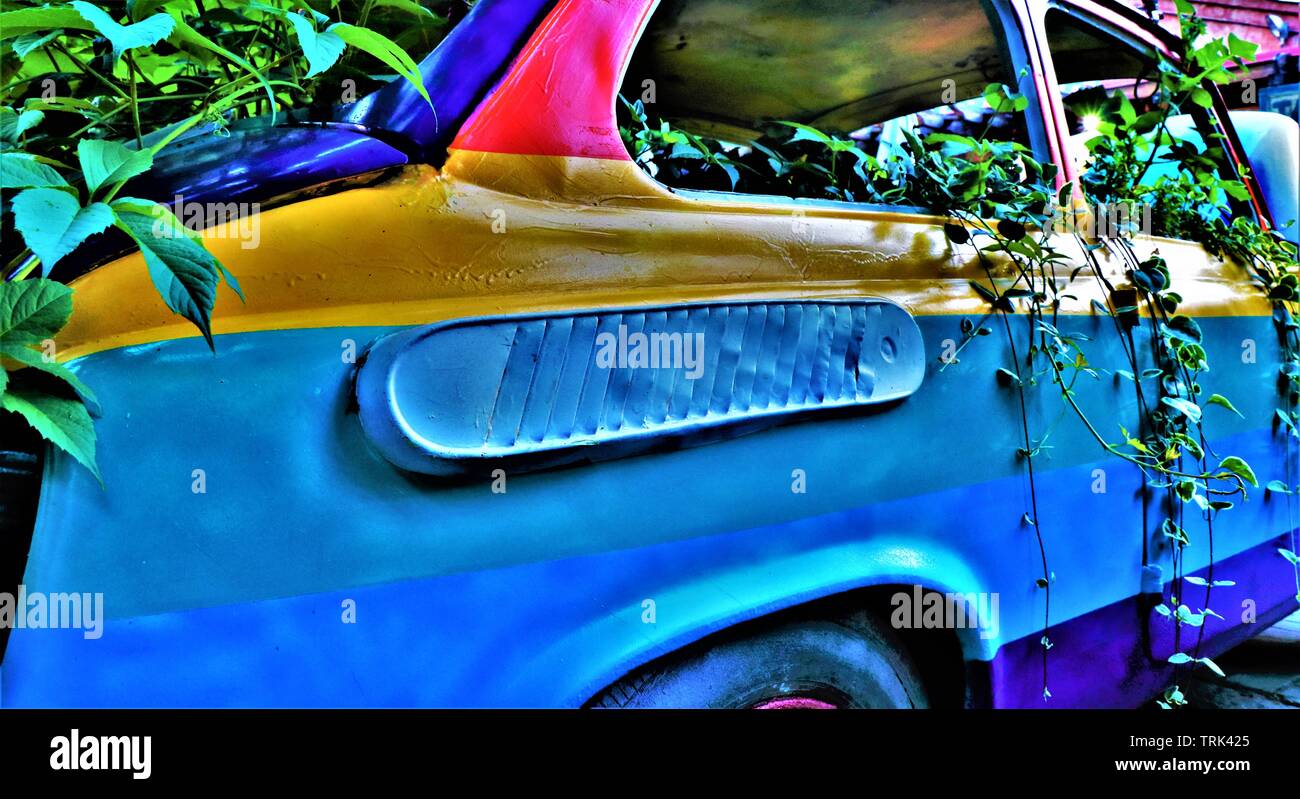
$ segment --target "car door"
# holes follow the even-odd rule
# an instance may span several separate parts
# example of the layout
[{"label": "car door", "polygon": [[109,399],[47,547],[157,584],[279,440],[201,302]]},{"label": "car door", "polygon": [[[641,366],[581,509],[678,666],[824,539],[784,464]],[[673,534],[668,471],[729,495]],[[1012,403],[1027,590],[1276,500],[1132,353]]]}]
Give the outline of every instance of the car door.
[{"label": "car door", "polygon": [[[1186,513],[1179,502],[1148,488],[1137,489],[1142,497],[1142,593],[1143,655],[1151,665],[1163,664],[1175,651],[1220,647],[1241,635],[1238,625],[1259,623],[1260,615],[1272,620],[1285,611],[1293,576],[1291,566],[1277,558],[1277,549],[1291,547],[1297,511],[1294,495],[1251,488],[1249,499],[1234,496],[1236,507],[1226,513]],[[1260,486],[1274,479],[1287,486],[1296,474],[1295,442],[1277,427],[1273,411],[1282,402],[1276,370],[1283,356],[1270,305],[1244,266],[1214,256],[1198,243],[1151,235],[1149,217],[1132,232],[1100,231],[1106,245],[1095,252],[1104,270],[1120,291],[1132,284],[1131,268],[1158,254],[1168,265],[1172,284],[1183,300],[1177,311],[1197,321],[1211,368],[1201,380],[1204,400],[1214,392],[1230,399],[1237,411],[1220,414],[1221,407],[1207,407],[1203,429],[1213,457],[1240,455],[1256,469]],[[1052,135],[1058,139],[1064,173],[1077,185],[1090,159],[1082,144],[1094,135],[1077,112],[1091,99],[1069,108],[1068,100],[1096,87],[1148,95],[1157,52],[1168,52],[1168,40],[1146,30],[1131,16],[1092,2],[1032,3],[1035,35],[1046,66]],[[1220,99],[1200,122],[1175,117],[1203,152],[1211,141],[1231,152],[1234,139]],[[1185,628],[1180,642],[1165,610],[1183,603],[1193,608],[1211,608],[1224,619],[1207,618],[1202,629]],[[1182,520],[1189,541],[1178,563],[1179,548],[1162,523],[1172,515]],[[1137,422],[1131,411],[1115,419],[1130,431]],[[1172,169],[1157,162],[1153,174]],[[1195,571],[1192,584],[1180,578]],[[1235,212],[1252,214],[1245,203]]]},{"label": "car door", "polygon": [[[694,464],[707,493],[684,496],[675,525],[699,534],[758,525],[777,533],[753,553],[761,560],[799,551],[820,573],[796,567],[785,576],[810,596],[843,586],[893,581],[998,593],[1003,599],[998,636],[967,636],[967,657],[991,662],[1003,704],[1030,705],[1044,701],[1044,631],[1074,628],[1051,691],[1064,703],[1127,702],[1117,679],[1111,693],[1098,700],[1090,648],[1111,615],[1121,617],[1127,645],[1136,649],[1138,632],[1131,620],[1132,570],[1103,568],[1113,558],[1138,565],[1143,547],[1139,522],[1126,533],[1112,519],[1142,510],[1117,468],[1112,492],[1092,492],[1100,451],[1084,426],[1060,424],[1061,399],[1044,390],[1023,395],[999,377],[999,370],[1016,370],[1035,332],[1024,317],[994,314],[986,297],[996,281],[1014,282],[1015,271],[1006,262],[986,264],[973,247],[956,246],[944,234],[945,221],[916,209],[743,193],[667,187],[634,163],[609,114],[617,90],[713,136],[737,135],[744,117],[795,118],[851,130],[836,113],[875,107],[910,112],[908,85],[942,108],[948,79],[977,98],[993,76],[1022,85],[1030,100],[1025,117],[1027,143],[1045,162],[1052,159],[1037,102],[1039,93],[1013,5],[952,2],[918,9],[887,2],[838,7],[831,21],[817,19],[818,4],[760,3],[746,15],[735,3],[626,3],[551,19],[575,41],[605,41],[616,58],[580,48],[527,53],[454,143],[446,171],[463,201],[485,217],[498,217],[538,269],[521,271],[522,281],[567,261],[583,295],[545,298],[549,308],[682,308],[705,302],[886,301],[905,310],[918,327],[925,350],[924,378],[910,396],[845,415],[813,410],[778,428],[671,456]],[[870,90],[816,107],[807,80],[794,95],[774,88],[792,69],[800,79],[865,80]],[[664,490],[675,480],[673,460],[653,474],[639,472],[638,490]],[[739,589],[741,607],[760,596],[781,605],[769,580],[756,578]],[[1119,390],[1109,384],[1087,388],[1086,403],[1119,406]],[[673,585],[699,588],[706,571],[680,563],[687,571],[661,577]],[[1073,300],[1068,312],[1085,316],[1096,287]],[[798,30],[797,47],[783,51],[773,34]],[[480,248],[506,265],[504,250],[482,234]],[[1041,490],[1063,499],[1051,506],[1035,502]],[[707,592],[686,589],[704,611]],[[591,59],[603,66],[572,78]]]}]

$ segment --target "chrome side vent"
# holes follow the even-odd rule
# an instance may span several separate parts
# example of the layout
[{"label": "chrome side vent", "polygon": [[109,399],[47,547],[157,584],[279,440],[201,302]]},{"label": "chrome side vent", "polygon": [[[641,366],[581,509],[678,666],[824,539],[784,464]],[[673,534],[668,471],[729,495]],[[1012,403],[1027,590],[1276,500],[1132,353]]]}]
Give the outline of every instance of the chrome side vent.
[{"label": "chrome side vent", "polygon": [[375,343],[358,373],[357,394],[363,428],[384,456],[404,469],[450,476],[508,463],[515,469],[543,467],[583,459],[632,455],[666,441],[700,443],[774,424],[791,415],[884,403],[906,397],[918,388],[926,370],[918,325],[903,308],[881,299],[718,303],[449,321],[395,334]]}]

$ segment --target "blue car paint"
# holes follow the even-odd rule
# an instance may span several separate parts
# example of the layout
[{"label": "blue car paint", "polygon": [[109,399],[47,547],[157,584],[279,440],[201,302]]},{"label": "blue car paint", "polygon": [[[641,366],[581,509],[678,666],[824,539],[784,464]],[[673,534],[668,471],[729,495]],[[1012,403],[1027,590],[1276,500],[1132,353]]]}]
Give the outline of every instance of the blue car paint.
[{"label": "blue car paint", "polygon": [[[1008,355],[993,336],[979,341],[943,372],[934,360],[916,396],[878,411],[787,426],[700,448],[510,478],[502,495],[485,483],[448,484],[398,471],[369,448],[351,407],[353,366],[339,356],[348,340],[361,345],[396,328],[343,328],[218,336],[216,359],[195,338],[121,349],[81,358],[74,367],[112,400],[98,424],[106,490],[62,456],[50,464],[25,582],[32,591],[104,591],[107,620],[102,639],[85,641],[77,631],[15,630],[3,665],[3,705],[324,705],[548,706],[578,704],[621,673],[710,632],[789,605],[862,585],[920,583],[943,590],[1000,592],[1002,613],[997,638],[962,637],[966,658],[988,661],[1008,642],[1035,640],[1042,624],[1039,554],[1033,531],[1023,523],[1029,488],[1018,458],[1013,394],[992,377]],[[1040,519],[1053,571],[1053,625],[1133,597],[1141,587],[1140,476],[1099,449],[1080,425],[1060,425],[1037,479]],[[1269,427],[1274,389],[1267,318],[1202,318],[1217,383],[1245,415],[1216,418],[1215,450],[1247,458],[1265,480],[1294,474],[1294,456]],[[1293,499],[1256,493],[1215,525],[1215,558],[1219,563],[1260,543],[1259,529],[1283,533],[1297,528]],[[1137,418],[1131,388],[1109,377],[1080,386],[1079,401],[1106,419]],[[956,317],[919,317],[929,352],[958,333]],[[1061,400],[1044,390],[1030,392],[1035,425],[1057,418]],[[1192,522],[1187,571],[1205,567],[1204,529]],[[1250,336],[1260,341],[1257,364],[1244,364],[1232,344]],[[358,624],[341,624],[342,600],[356,600]],[[793,469],[805,470],[808,493],[791,492]],[[641,622],[644,599],[656,601],[656,624]],[[1079,318],[1070,324],[1095,334],[1104,320]],[[206,494],[191,491],[196,469],[204,470]],[[1131,535],[1116,534],[1113,520],[1132,518]],[[1097,468],[1106,474],[1107,492],[1095,493]],[[1136,638],[1137,621],[1114,634]],[[147,490],[152,502],[123,501]],[[1152,562],[1169,562],[1154,542]],[[145,367],[157,380],[132,380]]]}]

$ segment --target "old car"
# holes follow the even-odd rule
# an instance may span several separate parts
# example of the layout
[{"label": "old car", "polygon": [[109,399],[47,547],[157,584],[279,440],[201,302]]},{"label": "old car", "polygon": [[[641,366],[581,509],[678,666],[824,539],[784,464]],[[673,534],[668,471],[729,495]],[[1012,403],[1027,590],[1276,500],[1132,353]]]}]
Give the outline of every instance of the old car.
[{"label": "old car", "polygon": [[[3,706],[908,707],[1116,707],[1141,705],[1172,684],[1188,636],[1208,659],[1297,609],[1297,496],[1262,484],[1297,482],[1296,440],[1274,420],[1280,347],[1271,304],[1242,267],[1189,242],[1138,236],[1131,245],[1141,258],[1158,249],[1182,286],[1182,310],[1200,323],[1218,391],[1238,413],[1215,408],[1210,442],[1250,461],[1261,483],[1213,522],[1188,512],[1180,564],[1159,522],[1162,496],[1134,464],[1112,457],[1051,389],[1020,400],[998,373],[1016,358],[1000,327],[950,355],[989,309],[982,263],[944,234],[945,218],[910,207],[666,185],[633,160],[615,119],[620,93],[682,128],[740,143],[761,121],[788,120],[862,135],[882,147],[900,119],[945,118],[992,81],[1021,87],[1025,109],[995,123],[1043,164],[1058,164],[1057,187],[1078,181],[1084,114],[1069,104],[1074,89],[1133,77],[1172,47],[1169,34],[1111,0],[862,0],[483,0],[420,66],[432,105],[401,81],[340,109],[332,122],[253,127],[183,139],[132,193],[164,202],[231,209],[204,237],[244,287],[247,303],[223,289],[213,316],[215,352],[153,293],[139,253],[102,252],[59,266],[79,297],[58,356],[98,392],[100,484],[73,460],[11,433],[9,484],[40,485],[37,504],[7,511],[2,539],[25,591],[103,593],[103,631],[13,629],[0,668]],[[1274,115],[1232,116],[1218,94],[1190,128],[1223,146],[1252,193],[1239,212],[1283,224],[1296,209],[1295,122]],[[1059,306],[1056,327],[1089,336],[1096,354],[1121,364],[1128,341],[1096,307],[1113,301],[1104,285],[1084,280]],[[1136,431],[1142,422],[1131,384],[1109,373],[1077,386],[1076,402]],[[1131,267],[1118,246],[1090,251],[1116,288]],[[1215,609],[1180,642],[1164,608]],[[924,611],[956,597],[975,610],[965,622]],[[1026,453],[1025,426],[1052,430],[1050,448]]]}]

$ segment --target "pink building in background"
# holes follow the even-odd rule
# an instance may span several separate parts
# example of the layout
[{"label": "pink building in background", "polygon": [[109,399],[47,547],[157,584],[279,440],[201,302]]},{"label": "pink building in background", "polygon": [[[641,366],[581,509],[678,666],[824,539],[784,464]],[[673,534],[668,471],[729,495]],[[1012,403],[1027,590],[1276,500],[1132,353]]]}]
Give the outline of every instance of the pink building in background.
[{"label": "pink building in background", "polygon": [[[1297,97],[1300,92],[1300,76],[1297,65],[1300,60],[1300,0],[1193,0],[1199,14],[1207,23],[1209,33],[1219,38],[1231,33],[1260,45],[1257,58],[1250,70],[1251,77],[1260,85],[1256,103],[1242,102],[1235,92],[1227,91],[1225,96],[1231,104],[1241,107],[1257,107],[1297,117]],[[1175,32],[1179,29],[1173,0],[1131,0],[1132,5],[1150,14],[1157,14],[1161,25]]]}]

